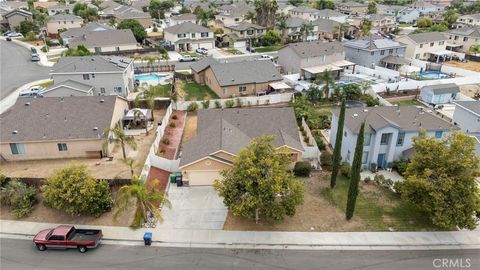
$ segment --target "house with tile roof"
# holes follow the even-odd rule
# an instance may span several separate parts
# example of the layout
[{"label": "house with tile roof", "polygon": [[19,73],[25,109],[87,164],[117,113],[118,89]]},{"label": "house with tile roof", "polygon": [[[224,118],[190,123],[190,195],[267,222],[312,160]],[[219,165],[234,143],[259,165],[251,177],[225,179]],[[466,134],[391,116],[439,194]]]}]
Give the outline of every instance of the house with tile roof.
[{"label": "house with tile roof", "polygon": [[214,34],[212,30],[206,27],[190,22],[186,22],[168,27],[164,29],[164,38],[169,44],[174,46],[175,50],[180,51],[193,51],[198,48],[202,48],[211,49],[215,47],[215,43]]},{"label": "house with tile roof", "polygon": [[291,107],[275,108],[251,108],[215,109],[199,110],[198,115],[196,136],[184,144],[180,162],[180,170],[183,176],[183,181],[187,181],[190,186],[207,185],[212,185],[215,179],[220,179],[220,171],[232,167],[233,161],[243,148],[247,147],[250,142],[257,137],[265,135],[274,135],[275,138],[272,143],[279,153],[291,155],[292,164],[301,160],[304,149],[299,134],[294,112]]},{"label": "house with tile roof", "polygon": [[[385,106],[383,107],[370,107],[350,108],[346,109],[341,154],[343,161],[352,164],[358,134],[361,124],[365,121],[365,133],[362,160],[362,167],[366,169],[371,168],[373,163],[380,168],[386,169],[388,164],[396,160],[405,159],[409,159],[414,151],[413,146],[413,137],[419,135],[420,131],[425,131],[427,136],[431,136],[435,138],[440,139],[445,137],[458,128],[449,122],[435,115],[431,111],[414,106]],[[332,123],[330,137],[330,144],[335,147],[336,134],[338,125],[339,113],[340,109],[334,109],[332,115]]]},{"label": "house with tile roof", "polygon": [[115,143],[105,143],[109,135],[105,130],[114,127],[122,118],[128,107],[128,103],[125,99],[115,96],[69,96],[67,97],[19,98],[14,105],[0,116],[0,135],[3,139],[0,143],[0,156],[7,161],[79,158],[99,158],[111,155]]}]

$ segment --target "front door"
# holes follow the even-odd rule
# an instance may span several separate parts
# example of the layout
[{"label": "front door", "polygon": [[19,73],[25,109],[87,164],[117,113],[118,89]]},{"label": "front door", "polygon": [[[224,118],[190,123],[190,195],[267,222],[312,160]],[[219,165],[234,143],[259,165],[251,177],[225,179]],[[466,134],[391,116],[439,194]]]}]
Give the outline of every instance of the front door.
[{"label": "front door", "polygon": [[380,168],[385,168],[384,164],[385,162],[385,154],[379,154],[377,160],[377,167]]}]

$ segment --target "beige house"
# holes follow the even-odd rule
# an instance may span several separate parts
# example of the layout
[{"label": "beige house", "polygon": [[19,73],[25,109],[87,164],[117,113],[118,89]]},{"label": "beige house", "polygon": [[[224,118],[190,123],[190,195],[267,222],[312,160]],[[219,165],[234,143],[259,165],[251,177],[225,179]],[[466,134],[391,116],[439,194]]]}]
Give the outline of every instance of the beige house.
[{"label": "beige house", "polygon": [[237,24],[229,25],[224,25],[224,34],[228,35],[232,41],[234,48],[242,48],[251,46],[262,38],[266,31],[265,27],[255,24],[248,22],[244,21]]},{"label": "beige house", "polygon": [[7,161],[53,159],[76,158],[98,158],[111,155],[114,143],[104,143],[110,135],[105,133],[105,129],[112,128],[121,120],[128,108],[128,103],[125,99],[114,96],[87,96],[83,97],[69,97],[19,98],[14,106],[0,116],[0,132],[2,139],[0,146],[0,156]]},{"label": "beige house", "polygon": [[275,135],[273,143],[279,153],[291,156],[292,164],[301,160],[304,149],[301,142],[293,109],[289,107],[282,108],[258,108],[212,109],[198,111],[197,131],[196,136],[184,144],[180,165],[183,178],[190,186],[212,185],[215,179],[221,179],[220,172],[232,167],[233,161],[238,155],[254,138],[264,135]]},{"label": "beige house", "polygon": [[31,21],[32,19],[32,13],[28,11],[21,9],[16,9],[7,13],[3,16],[5,19],[8,25],[8,27],[12,30],[19,26],[22,21]]},{"label": "beige house", "polygon": [[80,45],[84,45],[89,51],[93,53],[110,52],[119,52],[138,49],[139,47],[135,38],[131,30],[129,29],[113,29],[115,30],[91,31],[86,33],[78,37],[71,39],[68,44],[69,48],[75,48]]},{"label": "beige house", "polygon": [[477,14],[470,14],[459,16],[455,24],[456,27],[459,28],[466,26],[480,26],[480,13],[475,13]]},{"label": "beige house", "polygon": [[47,23],[47,32],[50,36],[54,37],[58,37],[59,32],[73,28],[79,28],[81,27],[83,23],[83,19],[80,17],[75,15],[67,14],[57,14],[55,15],[50,17],[49,21]]},{"label": "beige house", "polygon": [[208,85],[220,98],[227,98],[252,95],[266,94],[275,90],[271,87],[273,83],[282,81],[283,79],[276,67],[270,60],[250,61],[226,63],[219,63],[210,58],[205,59],[191,65],[192,72],[197,83]]},{"label": "beige house", "polygon": [[448,44],[447,46],[463,52],[468,52],[469,48],[474,45],[480,44],[480,25],[476,26],[466,26],[461,28],[453,29],[448,32]]},{"label": "beige house", "polygon": [[428,60],[432,56],[436,55],[436,53],[442,53],[446,51],[447,42],[447,38],[445,34],[440,32],[429,32],[425,33],[412,34],[398,37],[396,40],[401,43],[407,46],[405,57],[415,59]]},{"label": "beige house", "polygon": [[243,21],[246,14],[250,11],[255,11],[253,6],[240,1],[232,4],[220,6],[218,9],[218,14],[214,16],[218,25],[230,25],[237,24]]},{"label": "beige house", "polygon": [[366,14],[367,12],[368,6],[368,2],[361,3],[353,1],[350,1],[346,2],[338,2],[336,5],[339,12],[349,15],[359,15]]},{"label": "beige house", "polygon": [[195,14],[191,13],[186,13],[184,14],[179,15],[175,16],[172,16],[170,19],[170,24],[171,26],[188,22],[196,24],[197,23],[197,19]]},{"label": "beige house", "polygon": [[189,22],[178,24],[164,29],[164,38],[169,44],[174,45],[175,50],[180,51],[193,51],[198,48],[202,48],[211,49],[215,47],[214,34],[212,30],[206,27]]}]

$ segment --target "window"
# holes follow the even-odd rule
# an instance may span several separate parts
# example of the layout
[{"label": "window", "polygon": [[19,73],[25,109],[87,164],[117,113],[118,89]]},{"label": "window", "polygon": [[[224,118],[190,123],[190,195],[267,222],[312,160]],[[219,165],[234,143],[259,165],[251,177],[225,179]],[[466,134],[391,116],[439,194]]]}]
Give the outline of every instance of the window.
[{"label": "window", "polygon": [[229,92],[228,91],[227,87],[224,87],[223,90],[224,95],[225,95]]},{"label": "window", "polygon": [[463,40],[464,42],[468,41],[468,37],[464,37]]},{"label": "window", "polygon": [[[439,44],[440,45],[444,45],[444,41],[440,41]],[[464,41],[466,41],[465,39]]]},{"label": "window", "polygon": [[177,34],[177,37],[180,38],[185,38],[186,36],[186,34]]},{"label": "window", "polygon": [[393,54],[393,49],[389,49],[389,55]]},{"label": "window", "polygon": [[91,74],[91,77],[94,78],[95,78],[95,74]]},{"label": "window", "polygon": [[396,145],[398,146],[402,146],[404,141],[405,133],[403,132],[399,132],[398,134],[397,143]]},{"label": "window", "polygon": [[458,40],[459,36],[455,36],[454,39],[454,40]]},{"label": "window", "polygon": [[246,92],[246,86],[240,86],[239,88],[239,92],[242,93],[242,92]]},{"label": "window", "polygon": [[11,153],[14,155],[20,155],[25,154],[24,144],[14,143],[10,143]]},{"label": "window", "polygon": [[381,50],[380,53],[380,55],[384,55],[385,54],[385,50]]},{"label": "window", "polygon": [[420,44],[420,48],[423,48],[423,44]]},{"label": "window", "polygon": [[90,75],[88,74],[83,74],[83,79],[85,80],[89,80],[90,79]]},{"label": "window", "polygon": [[372,57],[374,55],[374,51],[372,51],[371,53]]},{"label": "window", "polygon": [[100,92],[101,94],[105,94],[106,93],[105,88],[101,87],[103,88],[100,88]]},{"label": "window", "polygon": [[369,146],[370,145],[371,135],[370,133],[365,133],[364,136],[364,144],[362,145],[367,146]]},{"label": "window", "polygon": [[65,143],[58,143],[57,146],[58,146],[58,150],[61,151],[68,151],[67,144]]},{"label": "window", "polygon": [[435,138],[440,139],[438,138],[442,138],[443,132],[444,131],[436,131],[435,134]]},{"label": "window", "polygon": [[247,35],[253,35],[254,34],[254,30],[247,30]]},{"label": "window", "polygon": [[63,236],[56,235],[52,235],[49,239],[50,240],[60,241],[64,240]]},{"label": "window", "polygon": [[239,20],[239,18],[235,18],[235,22],[238,22]]},{"label": "window", "polygon": [[420,54],[416,54],[415,57],[415,59],[419,59],[420,58]]},{"label": "window", "polygon": [[207,37],[209,37],[209,33],[207,32],[201,32],[201,36],[202,38]]},{"label": "window", "polygon": [[196,36],[195,32],[194,34],[193,32],[191,35],[192,38],[195,38]]},{"label": "window", "polygon": [[369,153],[368,151],[364,151],[362,155],[362,164],[366,164],[368,159],[368,155]]},{"label": "window", "polygon": [[434,46],[434,42],[431,42],[430,45],[430,47],[433,47]]},{"label": "window", "polygon": [[381,145],[387,145],[389,142],[391,133],[383,133],[381,137]]},{"label": "window", "polygon": [[114,87],[114,91],[118,93],[122,93],[122,87]]},{"label": "window", "polygon": [[350,154],[351,154],[350,150],[348,150],[346,160],[349,161],[350,161]]}]

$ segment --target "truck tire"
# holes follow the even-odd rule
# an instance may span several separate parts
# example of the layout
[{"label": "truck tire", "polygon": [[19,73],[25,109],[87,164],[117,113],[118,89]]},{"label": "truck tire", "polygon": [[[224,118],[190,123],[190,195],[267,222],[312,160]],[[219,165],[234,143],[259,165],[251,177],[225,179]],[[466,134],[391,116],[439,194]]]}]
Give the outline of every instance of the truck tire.
[{"label": "truck tire", "polygon": [[78,249],[80,253],[85,253],[87,250],[88,249],[84,246],[78,246]]},{"label": "truck tire", "polygon": [[40,251],[45,251],[46,250],[46,246],[42,244],[36,244],[37,249]]}]

